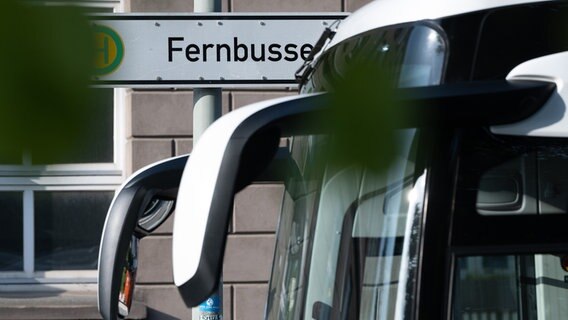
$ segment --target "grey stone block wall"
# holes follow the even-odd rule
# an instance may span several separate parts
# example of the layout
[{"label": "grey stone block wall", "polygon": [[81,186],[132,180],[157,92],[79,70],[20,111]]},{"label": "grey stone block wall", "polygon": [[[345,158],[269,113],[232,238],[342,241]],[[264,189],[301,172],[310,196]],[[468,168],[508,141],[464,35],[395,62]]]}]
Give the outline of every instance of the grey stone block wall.
[{"label": "grey stone block wall", "polygon": [[[248,187],[236,195],[232,220],[227,243],[223,273],[224,318],[230,320],[255,320],[263,318],[274,251],[275,234],[284,186],[272,184],[257,184]],[[127,173],[129,174],[146,165],[165,158],[191,152],[193,144],[192,115],[193,95],[191,91],[131,91],[128,98],[127,133],[128,138],[127,159]],[[150,236],[141,241],[138,281],[135,298],[147,306],[147,319],[191,319],[191,311],[186,307],[173,284],[171,262],[171,238],[173,217]],[[353,11],[370,1],[362,0],[222,0],[222,10],[230,12],[316,12]],[[268,90],[260,88],[256,90],[233,90],[223,92],[223,114],[254,102],[295,94],[295,92],[284,89]],[[125,7],[128,12],[192,12],[193,0],[126,0]]]}]

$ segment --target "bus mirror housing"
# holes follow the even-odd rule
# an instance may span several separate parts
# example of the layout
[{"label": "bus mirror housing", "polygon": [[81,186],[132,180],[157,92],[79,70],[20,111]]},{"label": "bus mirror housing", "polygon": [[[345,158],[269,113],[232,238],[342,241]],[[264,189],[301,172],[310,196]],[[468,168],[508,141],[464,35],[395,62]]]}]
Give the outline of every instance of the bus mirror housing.
[{"label": "bus mirror housing", "polygon": [[[139,240],[151,233],[164,223],[173,211],[176,200],[164,198],[164,195],[152,197],[138,218],[135,228],[128,247],[126,253],[124,264],[118,278],[120,281],[118,299],[118,313],[120,317],[127,317],[131,311],[134,295],[134,290],[138,265],[138,252]],[[145,205],[142,203],[141,208]]]},{"label": "bus mirror housing", "polygon": [[[215,122],[206,130],[192,151],[192,156],[187,163],[180,184],[173,234],[173,268],[174,280],[187,306],[193,307],[205,300],[218,286],[221,270],[227,230],[232,210],[233,195],[252,181],[262,175],[267,176],[273,156],[278,154],[280,137],[291,135],[292,131],[303,127],[296,124],[307,116],[325,107],[327,98],[325,94],[281,98],[262,102],[238,109],[226,115]],[[272,176],[270,181],[279,177]]]},{"label": "bus mirror housing", "polygon": [[183,169],[189,156],[186,155],[169,159],[148,166],[134,173],[120,188],[113,199],[106,218],[100,246],[98,268],[98,304],[99,310],[104,319],[114,320],[128,315],[132,301],[138,259],[137,254],[138,240],[152,232],[161,225],[174,210],[178,187]]},{"label": "bus mirror housing", "polygon": [[525,62],[517,66],[508,74],[507,79],[512,80],[538,80],[556,84],[556,88],[550,97],[538,112],[523,121],[505,125],[491,127],[491,131],[496,134],[521,136],[550,137],[567,137],[568,133],[566,130],[568,123],[567,109],[568,103],[568,87],[565,82],[568,77],[568,52],[562,52],[533,59]]}]

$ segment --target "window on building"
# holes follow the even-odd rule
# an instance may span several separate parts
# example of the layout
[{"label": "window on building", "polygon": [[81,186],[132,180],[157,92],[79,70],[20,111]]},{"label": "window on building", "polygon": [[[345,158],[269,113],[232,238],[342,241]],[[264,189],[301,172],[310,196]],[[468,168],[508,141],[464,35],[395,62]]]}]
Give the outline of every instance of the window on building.
[{"label": "window on building", "polygon": [[[0,221],[0,282],[24,282],[28,279],[48,281],[71,277],[78,281],[91,281],[95,279],[100,238],[107,211],[116,190],[123,180],[121,140],[119,121],[121,109],[116,102],[114,89],[94,89],[98,98],[88,111],[92,120],[83,144],[68,154],[36,160],[33,154],[23,154],[18,164],[13,158],[11,162],[0,164]],[[71,275],[70,270],[82,271]]]},{"label": "window on building", "polygon": [[[91,120],[86,126],[86,133],[81,144],[68,153],[40,157],[29,152],[24,155],[0,156],[0,284],[33,283],[95,282],[100,237],[107,212],[115,192],[124,179],[123,160],[123,149],[124,141],[122,107],[123,89],[93,89],[96,97],[86,111]],[[103,0],[90,2],[75,2],[93,12],[107,12],[120,11],[120,1]]]}]

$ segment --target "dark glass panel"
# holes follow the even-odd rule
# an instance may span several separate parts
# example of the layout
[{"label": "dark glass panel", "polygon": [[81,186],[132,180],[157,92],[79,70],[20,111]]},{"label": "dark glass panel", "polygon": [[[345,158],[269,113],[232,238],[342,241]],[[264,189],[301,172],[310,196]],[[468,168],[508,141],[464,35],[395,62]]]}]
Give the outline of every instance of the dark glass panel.
[{"label": "dark glass panel", "polygon": [[22,192],[0,192],[0,271],[23,271],[23,196]]},{"label": "dark glass panel", "polygon": [[110,191],[59,191],[55,192],[35,192],[35,267],[36,271],[51,270],[69,270],[96,269],[98,256],[99,245],[105,218],[114,193]]}]

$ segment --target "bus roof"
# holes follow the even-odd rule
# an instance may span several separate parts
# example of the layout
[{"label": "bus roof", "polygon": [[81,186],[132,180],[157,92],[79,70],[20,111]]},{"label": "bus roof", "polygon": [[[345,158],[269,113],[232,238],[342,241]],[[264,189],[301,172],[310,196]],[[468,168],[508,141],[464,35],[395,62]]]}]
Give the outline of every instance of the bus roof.
[{"label": "bus roof", "polygon": [[348,18],[341,22],[336,34],[326,50],[341,42],[358,34],[362,33],[382,27],[404,23],[423,20],[436,19],[488,9],[522,4],[543,2],[552,0],[439,0],[376,0],[351,14]]}]

